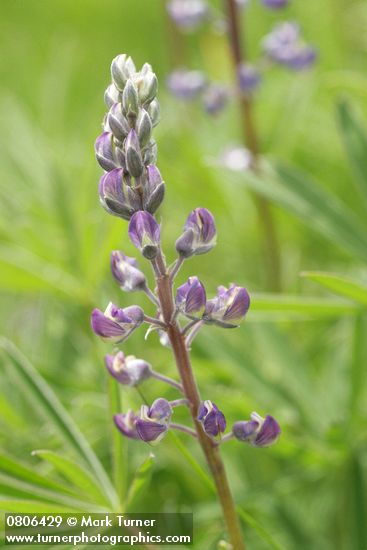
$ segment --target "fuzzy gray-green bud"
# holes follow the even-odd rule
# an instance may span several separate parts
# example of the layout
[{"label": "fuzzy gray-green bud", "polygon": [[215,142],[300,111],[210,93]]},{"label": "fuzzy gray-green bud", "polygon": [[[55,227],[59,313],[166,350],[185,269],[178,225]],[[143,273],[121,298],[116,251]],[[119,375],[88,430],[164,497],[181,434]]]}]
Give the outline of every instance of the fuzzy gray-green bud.
[{"label": "fuzzy gray-green bud", "polygon": [[143,109],[142,109],[139,116],[137,123],[137,132],[139,140],[141,147],[144,147],[149,141],[151,137],[152,129],[152,124],[149,116],[147,112]]},{"label": "fuzzy gray-green bud", "polygon": [[122,96],[122,104],[123,110],[126,116],[131,116],[131,114],[137,116],[139,111],[139,99],[137,89],[135,85],[131,79],[128,79],[124,88]]},{"label": "fuzzy gray-green bud", "polygon": [[152,125],[154,127],[159,123],[160,117],[160,108],[159,103],[157,99],[154,99],[150,104],[147,110],[149,115],[151,119]]},{"label": "fuzzy gray-green bud", "polygon": [[135,74],[136,68],[130,56],[128,56],[125,54],[121,54],[114,58],[111,65],[111,71],[112,79],[114,83],[118,90],[123,91],[127,81],[130,78]]},{"label": "fuzzy gray-green bud", "polygon": [[128,134],[130,130],[129,124],[122,111],[122,107],[121,103],[115,103],[111,108],[108,114],[107,118],[108,124],[115,138],[121,142],[125,139]]}]

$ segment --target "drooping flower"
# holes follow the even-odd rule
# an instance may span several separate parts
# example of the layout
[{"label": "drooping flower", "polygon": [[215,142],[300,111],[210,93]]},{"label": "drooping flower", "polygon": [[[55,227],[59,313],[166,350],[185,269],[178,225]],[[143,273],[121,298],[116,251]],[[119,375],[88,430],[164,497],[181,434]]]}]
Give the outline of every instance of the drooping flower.
[{"label": "drooping flower", "polygon": [[204,286],[196,276],[189,277],[188,281],[178,288],[176,294],[176,305],[180,312],[192,318],[196,318],[204,312],[206,301],[206,294]]},{"label": "drooping flower", "polygon": [[205,400],[207,401],[202,402],[199,408],[198,415],[198,420],[201,424],[206,434],[214,438],[219,436],[225,431],[226,427],[226,420],[224,414],[220,411],[216,405],[209,400]]},{"label": "drooping flower", "polygon": [[193,255],[203,254],[211,250],[216,245],[216,229],[214,217],[206,208],[195,208],[189,215],[185,224],[183,233],[176,242],[176,249],[180,256],[187,258]]},{"label": "drooping flower", "polygon": [[172,408],[170,404],[166,399],[158,398],[153,403],[151,407],[144,405],[142,405],[139,418],[136,421],[136,429],[140,439],[153,445],[161,441],[168,431],[172,413]]},{"label": "drooping flower", "polygon": [[198,96],[204,89],[206,82],[206,76],[200,71],[181,69],[177,69],[170,74],[167,79],[167,86],[170,92],[177,98],[185,100],[192,100]]},{"label": "drooping flower", "polygon": [[252,445],[258,447],[267,447],[274,444],[277,440],[281,432],[280,426],[272,416],[268,415],[264,419],[255,412],[252,412],[250,421],[238,421],[233,426],[233,434],[238,440],[247,442]]},{"label": "drooping flower", "polygon": [[159,225],[150,213],[145,211],[139,211],[133,215],[130,221],[128,231],[129,236],[132,242],[141,252],[146,259],[154,259],[158,254],[160,243],[160,229]]},{"label": "drooping flower", "polygon": [[114,415],[113,419],[116,426],[123,435],[128,438],[137,440],[140,439],[139,435],[136,429],[136,421],[138,417],[130,410],[125,414],[120,414]]},{"label": "drooping flower", "polygon": [[232,284],[228,289],[223,286],[218,287],[217,296],[207,302],[205,312],[203,318],[208,324],[213,323],[225,328],[234,328],[246,314],[250,305],[250,298],[246,289]]},{"label": "drooping flower", "polygon": [[111,302],[110,302],[104,313],[98,309],[94,309],[91,316],[91,324],[93,331],[105,341],[109,342],[118,343],[126,340],[129,336],[144,320],[144,311],[138,306],[131,306],[123,309],[116,306]]},{"label": "drooping flower", "polygon": [[120,251],[112,251],[110,262],[112,274],[122,290],[128,292],[140,290],[144,290],[147,285],[144,273],[138,269],[136,259],[126,256]]},{"label": "drooping flower", "polygon": [[141,359],[138,359],[134,356],[125,356],[121,350],[114,354],[109,354],[105,356],[105,364],[107,369],[112,376],[122,384],[134,387],[138,385],[151,376],[151,367],[147,362]]}]

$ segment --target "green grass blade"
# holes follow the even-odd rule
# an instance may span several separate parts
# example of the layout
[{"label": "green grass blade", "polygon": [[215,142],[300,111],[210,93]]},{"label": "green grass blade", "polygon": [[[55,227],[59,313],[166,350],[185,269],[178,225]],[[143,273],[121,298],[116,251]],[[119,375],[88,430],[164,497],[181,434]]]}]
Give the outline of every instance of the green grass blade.
[{"label": "green grass blade", "polygon": [[265,165],[261,177],[246,171],[245,183],[252,189],[263,195],[295,216],[311,229],[318,232],[331,242],[333,246],[337,246],[350,254],[367,262],[367,232],[366,228],[356,215],[334,195],[316,183],[306,174],[288,166],[276,166],[272,168]]},{"label": "green grass blade", "polygon": [[149,483],[151,477],[152,469],[155,457],[154,454],[150,453],[137,470],[128,491],[126,506],[126,509],[129,510],[133,507],[137,499],[142,493]]},{"label": "green grass blade", "polygon": [[278,318],[280,317],[287,318],[303,319],[308,318],[328,318],[357,314],[360,310],[360,306],[336,300],[313,297],[292,295],[278,294],[253,293],[251,296],[251,307],[248,316],[248,320],[255,319],[253,320],[262,319],[268,320],[273,317]]},{"label": "green grass blade", "polygon": [[67,412],[55,394],[43,378],[31,364],[11,342],[5,338],[0,338],[0,349],[4,358],[10,365],[12,370],[19,380],[19,387],[23,389],[26,398],[31,400],[32,402],[49,422],[53,423],[61,437],[71,445],[78,454],[88,463],[113,507],[117,507],[118,501],[117,496],[108,476],[98,458],[89,444],[81,432]]},{"label": "green grass blade", "polygon": [[73,493],[68,487],[48,478],[48,477],[39,474],[32,469],[9,457],[0,454],[0,470],[2,474],[10,475],[11,476],[18,480],[28,482],[38,486],[60,492]]},{"label": "green grass blade", "polygon": [[107,504],[105,494],[101,490],[99,485],[95,481],[94,477],[86,470],[81,465],[70,459],[48,450],[38,450],[31,453],[35,456],[39,457],[53,465],[57,471],[61,474],[83,495],[88,498],[93,502],[105,505]]},{"label": "green grass blade", "polygon": [[37,500],[41,499],[42,501],[52,503],[59,503],[66,506],[84,511],[92,510],[101,512],[106,511],[106,507],[102,506],[98,506],[92,503],[64,495],[55,491],[44,489],[32,484],[23,482],[8,476],[2,475],[0,473],[0,495],[5,496],[30,500],[34,499]]},{"label": "green grass blade", "polygon": [[363,306],[367,306],[367,285],[348,277],[343,276],[333,273],[315,271],[301,272],[301,276],[320,284],[333,292],[363,305]]},{"label": "green grass blade", "polygon": [[356,187],[365,201],[367,208],[367,133],[365,125],[359,119],[354,111],[346,101],[342,101],[337,106],[337,115],[342,139],[350,164],[355,180]]}]

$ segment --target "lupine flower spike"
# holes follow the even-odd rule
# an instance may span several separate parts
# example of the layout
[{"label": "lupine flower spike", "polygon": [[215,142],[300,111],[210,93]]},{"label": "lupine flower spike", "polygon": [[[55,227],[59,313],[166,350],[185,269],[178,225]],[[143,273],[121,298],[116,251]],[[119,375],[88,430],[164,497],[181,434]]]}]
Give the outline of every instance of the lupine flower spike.
[{"label": "lupine flower spike", "polygon": [[[204,450],[210,466],[215,462],[221,467],[211,469],[218,487],[227,492],[224,469],[217,447],[229,439],[235,438],[263,448],[275,442],[281,431],[277,423],[270,415],[263,419],[254,413],[249,422],[235,422],[232,432],[225,434],[226,420],[222,411],[210,400],[201,402],[189,358],[189,350],[194,338],[203,326],[214,324],[224,328],[233,328],[246,316],[250,305],[249,294],[244,287],[233,284],[228,288],[220,286],[215,297],[207,301],[205,286],[194,274],[173,293],[173,287],[180,265],[189,258],[209,252],[216,245],[216,227],[213,214],[203,207],[195,208],[187,217],[182,234],[176,241],[177,258],[173,267],[168,268],[161,246],[161,228],[154,215],[164,197],[165,186],[160,172],[156,165],[157,148],[152,134],[159,119],[159,106],[156,98],[157,80],[150,65],[145,64],[139,72],[130,57],[121,54],[113,60],[111,68],[112,81],[105,93],[105,101],[109,110],[103,122],[103,132],[96,142],[96,158],[105,172],[99,184],[100,201],[107,212],[128,222],[128,235],[133,244],[151,265],[155,278],[155,292],[149,289],[146,277],[135,259],[118,250],[112,251],[110,260],[112,276],[124,292],[144,291],[155,307],[154,315],[148,315],[137,305],[121,308],[111,301],[104,312],[95,308],[90,316],[93,332],[104,341],[113,345],[113,349],[105,357],[105,368],[118,384],[126,388],[161,382],[182,395],[171,401],[163,397],[158,398],[149,406],[143,403],[139,412],[115,410],[114,423],[123,436],[152,445],[158,444],[170,430],[174,429],[195,438]],[[173,350],[181,380],[177,381],[155,370],[145,359],[126,354],[116,346],[124,342],[144,322],[149,323],[148,333],[158,330],[161,343]],[[185,405],[191,416],[192,426],[172,423],[175,407]],[[234,515],[227,524],[230,539],[240,548],[241,533],[237,519]],[[188,322],[181,328],[181,318],[187,318]]]}]

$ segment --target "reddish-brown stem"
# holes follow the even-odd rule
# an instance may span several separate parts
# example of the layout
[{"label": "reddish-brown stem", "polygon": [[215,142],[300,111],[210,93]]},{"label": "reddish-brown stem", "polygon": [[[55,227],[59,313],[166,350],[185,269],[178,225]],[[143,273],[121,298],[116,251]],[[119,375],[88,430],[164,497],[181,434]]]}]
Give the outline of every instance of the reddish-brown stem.
[{"label": "reddish-brown stem", "polygon": [[[276,229],[270,205],[267,199],[256,193],[254,197],[260,223],[263,233],[265,254],[268,267],[268,285],[270,290],[279,291],[281,286],[281,273],[279,244],[277,237]],[[251,167],[254,172],[259,173],[260,169],[259,162],[259,156],[260,148],[253,111],[253,100],[249,94],[241,93],[239,84],[238,86],[238,95],[239,107],[241,114],[241,124],[244,143],[250,151],[252,158]],[[226,8],[228,19],[228,33],[230,41],[231,52],[236,75],[237,83],[239,76],[238,69],[241,64],[245,62],[247,57],[244,42],[241,38],[241,34],[238,7],[236,0],[225,0]]]},{"label": "reddish-brown stem", "polygon": [[161,306],[161,312],[164,320],[167,325],[167,331],[175,358],[185,396],[188,400],[191,414],[197,436],[214,479],[230,541],[234,550],[244,550],[245,546],[238,517],[221,456],[219,447],[206,435],[197,419],[197,414],[201,401],[199,392],[192,368],[188,351],[186,346],[185,339],[174,316],[175,307],[172,294],[172,285],[169,275],[166,271],[157,278],[157,285],[158,295]]}]

